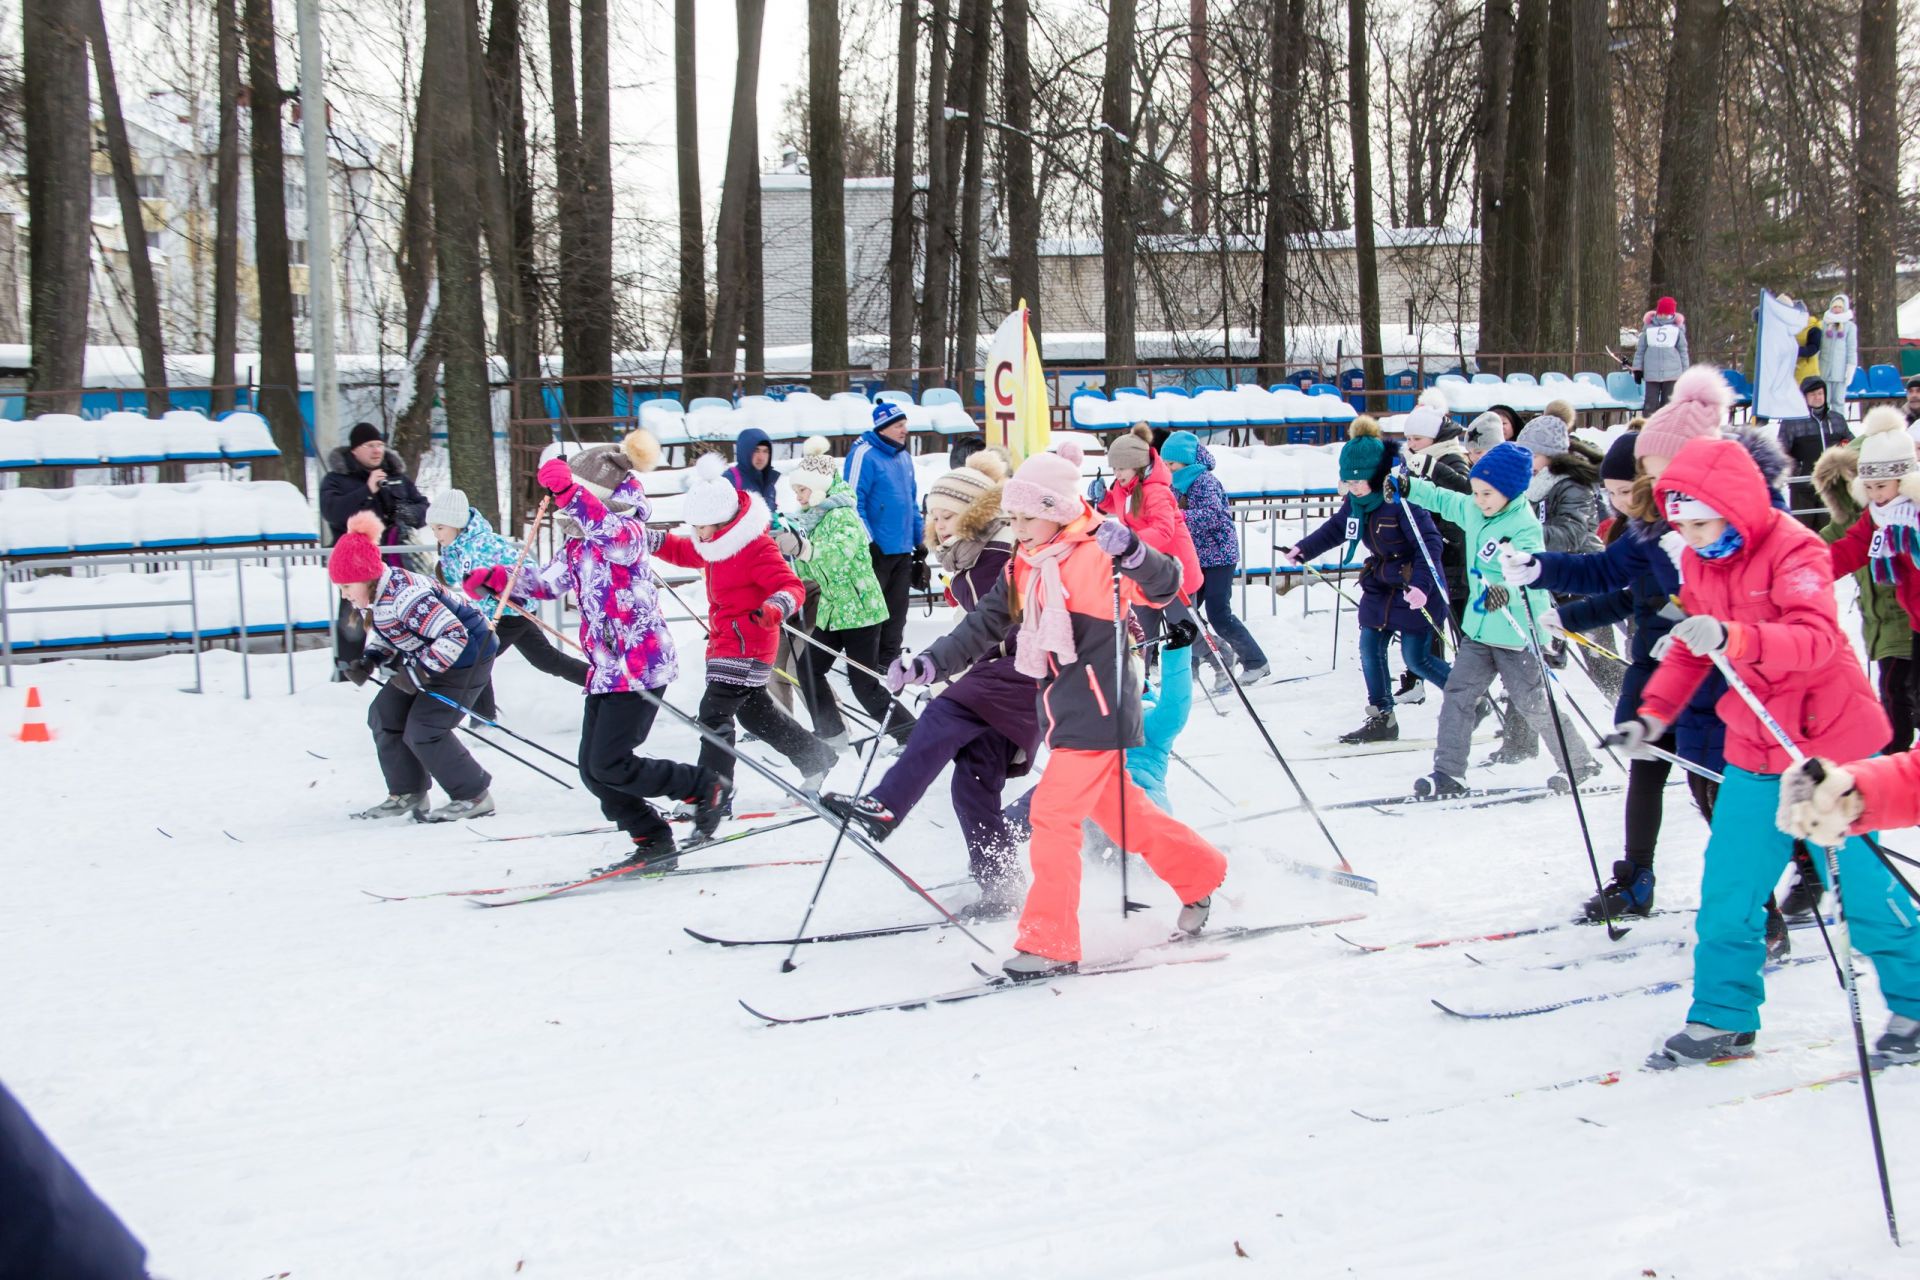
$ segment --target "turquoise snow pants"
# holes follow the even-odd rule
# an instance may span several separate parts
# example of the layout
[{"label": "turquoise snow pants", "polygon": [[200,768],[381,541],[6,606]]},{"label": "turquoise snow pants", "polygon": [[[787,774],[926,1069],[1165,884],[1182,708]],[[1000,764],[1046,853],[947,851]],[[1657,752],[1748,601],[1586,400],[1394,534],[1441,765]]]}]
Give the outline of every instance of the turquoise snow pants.
[{"label": "turquoise snow pants", "polygon": [[[1693,1002],[1687,1020],[1729,1031],[1758,1031],[1763,989],[1765,903],[1792,855],[1793,839],[1775,826],[1780,776],[1753,773],[1728,765],[1716,805],[1704,865],[1700,907],[1697,915]],[[1897,1014],[1920,1019],[1920,910],[1861,839],[1851,838],[1839,849],[1844,911],[1854,949],[1872,958],[1887,1005]],[[1812,859],[1829,888],[1825,851],[1815,847]]]}]

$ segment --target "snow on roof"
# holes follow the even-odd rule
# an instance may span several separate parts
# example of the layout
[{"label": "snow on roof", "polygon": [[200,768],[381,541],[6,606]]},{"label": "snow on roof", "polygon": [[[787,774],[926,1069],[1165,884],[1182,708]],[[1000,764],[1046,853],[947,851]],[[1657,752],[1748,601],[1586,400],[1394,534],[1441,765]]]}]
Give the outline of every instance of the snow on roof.
[{"label": "snow on roof", "polygon": [[[1446,226],[1401,228],[1375,226],[1376,245],[1381,249],[1478,245],[1480,236],[1478,229]],[[1219,254],[1222,240],[1217,236],[1165,235],[1140,237],[1138,244],[1143,252],[1162,254]],[[1335,251],[1354,248],[1355,231],[1348,230],[1298,232],[1288,237],[1289,248]],[[1104,250],[1098,237],[1042,238],[1038,252],[1043,256],[1100,256]],[[1258,253],[1264,250],[1264,236],[1237,235],[1226,237],[1229,253]]]}]

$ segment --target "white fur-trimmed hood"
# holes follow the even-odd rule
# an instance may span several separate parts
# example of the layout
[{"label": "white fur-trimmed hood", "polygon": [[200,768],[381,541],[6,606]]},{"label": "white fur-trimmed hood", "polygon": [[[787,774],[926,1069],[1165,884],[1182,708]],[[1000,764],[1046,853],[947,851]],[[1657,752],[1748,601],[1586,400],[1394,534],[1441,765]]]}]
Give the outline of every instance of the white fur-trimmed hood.
[{"label": "white fur-trimmed hood", "polygon": [[738,516],[713,539],[702,541],[694,531],[690,540],[697,554],[706,562],[715,563],[726,560],[738,553],[754,540],[767,532],[771,525],[771,515],[763,499],[757,494],[743,492],[744,504]]}]

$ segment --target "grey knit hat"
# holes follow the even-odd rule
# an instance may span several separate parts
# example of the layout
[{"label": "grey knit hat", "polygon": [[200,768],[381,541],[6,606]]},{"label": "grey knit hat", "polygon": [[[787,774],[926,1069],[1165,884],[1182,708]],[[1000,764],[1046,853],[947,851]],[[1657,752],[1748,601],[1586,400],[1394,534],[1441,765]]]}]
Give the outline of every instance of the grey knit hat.
[{"label": "grey knit hat", "polygon": [[1106,457],[1108,465],[1116,470],[1146,470],[1151,464],[1151,431],[1142,424],[1115,438],[1107,447]]},{"label": "grey knit hat", "polygon": [[1471,421],[1464,434],[1464,444],[1468,449],[1484,452],[1505,441],[1505,420],[1500,414],[1489,411],[1480,414]]},{"label": "grey knit hat", "polygon": [[568,467],[576,480],[604,502],[632,471],[627,456],[619,445],[594,445],[567,458]]},{"label": "grey knit hat", "polygon": [[471,509],[469,501],[463,491],[457,488],[450,488],[434,497],[429,506],[426,517],[428,525],[439,525],[462,530],[467,524]]},{"label": "grey knit hat", "polygon": [[1565,421],[1556,415],[1544,414],[1531,419],[1519,433],[1514,442],[1536,456],[1550,458],[1566,454],[1570,448],[1569,432]]}]

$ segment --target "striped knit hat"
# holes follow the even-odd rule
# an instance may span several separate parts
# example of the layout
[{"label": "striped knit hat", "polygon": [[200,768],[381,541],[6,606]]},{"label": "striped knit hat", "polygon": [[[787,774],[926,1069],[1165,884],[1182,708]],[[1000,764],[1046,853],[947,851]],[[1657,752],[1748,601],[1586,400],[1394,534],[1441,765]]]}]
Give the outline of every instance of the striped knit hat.
[{"label": "striped knit hat", "polygon": [[818,435],[809,438],[803,447],[803,458],[784,473],[790,485],[795,488],[804,488],[817,495],[826,495],[838,473],[837,460],[830,456],[831,443],[824,437]]},{"label": "striped knit hat", "polygon": [[1005,460],[996,452],[988,448],[972,454],[964,466],[947,472],[934,482],[927,492],[925,501],[928,512],[941,511],[956,515],[965,514],[982,497],[990,492],[1004,480],[1007,470]]}]

